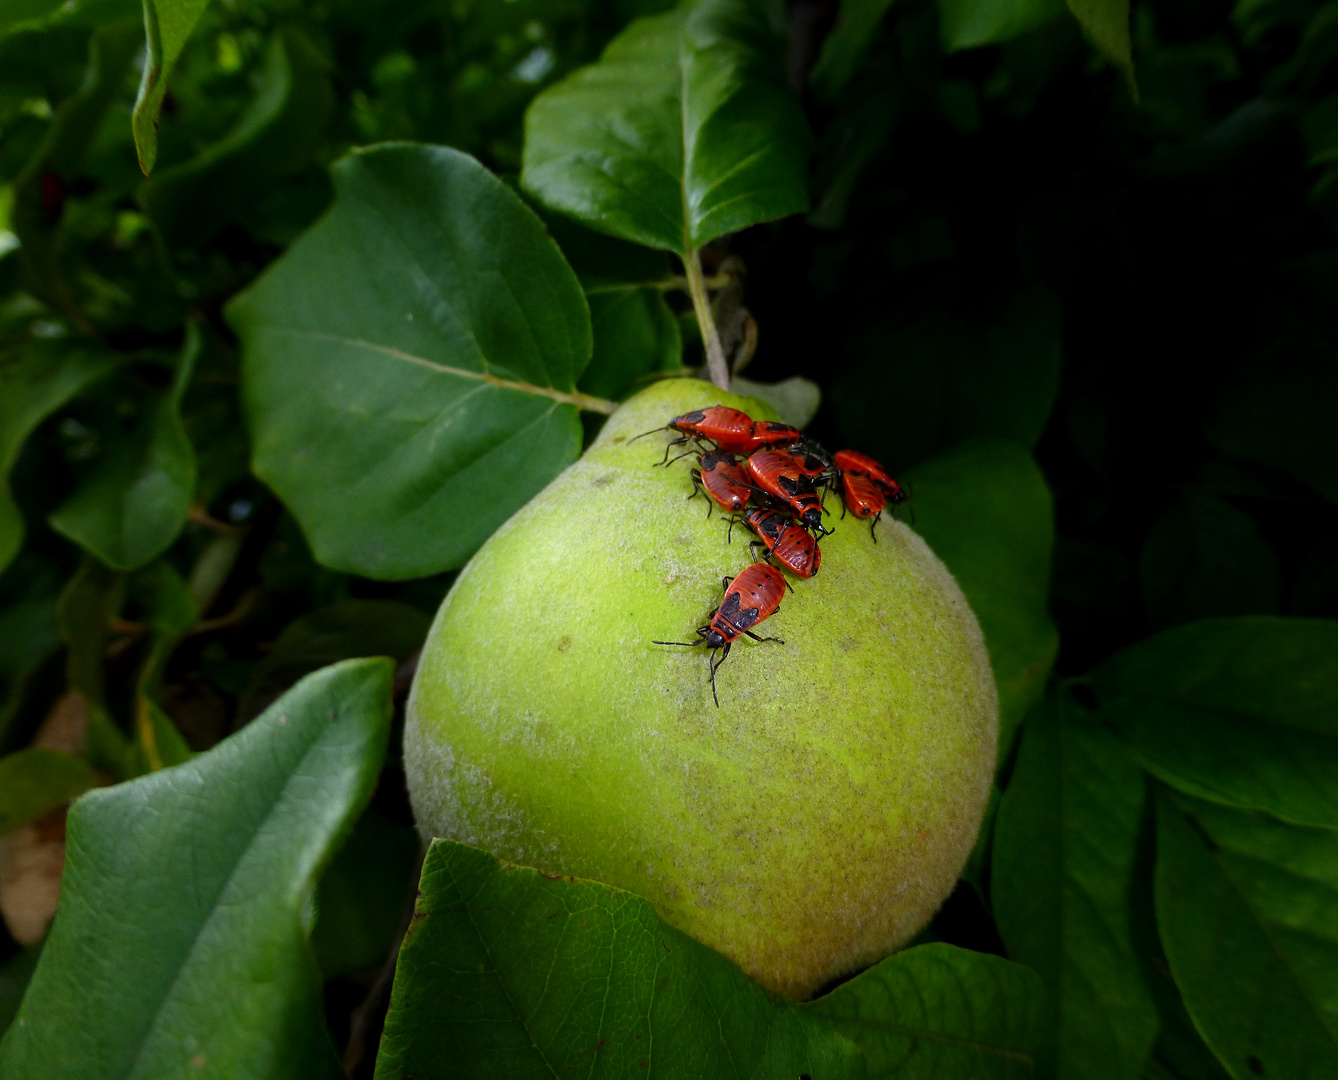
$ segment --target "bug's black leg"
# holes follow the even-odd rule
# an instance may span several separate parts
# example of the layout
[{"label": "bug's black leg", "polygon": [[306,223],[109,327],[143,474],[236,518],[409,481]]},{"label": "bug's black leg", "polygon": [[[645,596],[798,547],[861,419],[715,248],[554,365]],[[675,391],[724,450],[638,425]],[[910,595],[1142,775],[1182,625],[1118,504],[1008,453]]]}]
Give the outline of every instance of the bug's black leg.
[{"label": "bug's black leg", "polygon": [[652,643],[661,645],[665,645],[689,647],[694,647],[703,643],[704,639],[698,639],[700,640],[688,643],[671,641],[665,641],[653,640]]},{"label": "bug's black leg", "polygon": [[843,508],[840,520],[843,520],[846,515],[847,508],[844,497],[842,501],[843,503]]},{"label": "bug's black leg", "polygon": [[763,561],[768,557],[764,554],[760,559],[757,556],[757,549],[760,547],[764,549],[767,547],[764,542],[760,540],[755,540],[749,543],[750,551],[751,551],[755,562],[758,561]]},{"label": "bug's black leg", "polygon": [[873,517],[871,524],[871,535],[875,543],[877,542],[876,531],[876,526],[881,517],[881,511]]},{"label": "bug's black leg", "polygon": [[677,439],[673,440],[666,444],[665,452],[661,462],[657,464],[663,466],[667,466],[669,457],[670,449],[676,446],[680,446],[690,441],[686,435]]},{"label": "bug's black leg", "polygon": [[771,642],[784,644],[783,639],[772,637],[762,637],[750,631],[745,631],[746,635],[756,641],[761,642]]},{"label": "bug's black leg", "polygon": [[722,578],[722,588],[727,589],[730,583],[734,580],[734,576],[730,576]]},{"label": "bug's black leg", "polygon": [[682,453],[677,455],[673,459],[666,461],[666,467],[675,463],[683,458],[691,455],[697,451],[696,446]]},{"label": "bug's black leg", "polygon": [[731,515],[729,522],[729,527],[727,531],[727,543],[732,543],[732,527],[736,520],[736,515]]}]

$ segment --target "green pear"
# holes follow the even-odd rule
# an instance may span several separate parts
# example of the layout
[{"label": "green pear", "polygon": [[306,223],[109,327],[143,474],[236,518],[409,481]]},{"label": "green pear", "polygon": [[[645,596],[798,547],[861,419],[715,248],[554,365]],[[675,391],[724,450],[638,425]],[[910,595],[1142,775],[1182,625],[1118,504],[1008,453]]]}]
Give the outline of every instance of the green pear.
[{"label": "green pear", "polygon": [[831,515],[819,574],[793,583],[776,613],[753,629],[784,643],[738,640],[717,674],[719,707],[712,701],[707,649],[655,645],[654,639],[691,642],[722,598],[722,580],[749,565],[751,532],[736,524],[727,543],[727,517],[691,495],[691,458],[658,468],[673,431],[633,438],[693,409],[724,403],[768,419],[765,407],[693,379],[657,383],[618,409],[589,450],[495,533],[461,572],[429,632],[408,704],[404,750],[410,794],[421,829],[548,872],[594,879],[647,897],[668,922],[729,957],[761,985],[796,1000],[895,951],[924,926],[953,887],[981,826],[996,758],[997,695],[979,625],[949,571],[909,526],[884,518],[873,538],[868,522]]}]

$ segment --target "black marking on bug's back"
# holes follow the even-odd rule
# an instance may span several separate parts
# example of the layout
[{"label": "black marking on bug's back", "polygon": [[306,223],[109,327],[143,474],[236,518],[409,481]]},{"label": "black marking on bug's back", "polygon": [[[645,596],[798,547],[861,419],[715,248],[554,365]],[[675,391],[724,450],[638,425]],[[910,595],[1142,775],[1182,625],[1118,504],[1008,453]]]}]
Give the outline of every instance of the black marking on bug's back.
[{"label": "black marking on bug's back", "polygon": [[740,631],[746,630],[758,621],[760,613],[760,609],[756,607],[741,610],[736,619],[733,620],[733,625]]},{"label": "black marking on bug's back", "polygon": [[699,410],[678,417],[676,422],[683,423],[699,423],[705,419],[705,411]]},{"label": "black marking on bug's back", "polygon": [[707,453],[701,458],[701,468],[705,471],[710,472],[720,465],[735,465],[735,456],[727,451],[715,450]]},{"label": "black marking on bug's back", "polygon": [[809,486],[802,478],[789,476],[782,474],[777,477],[777,483],[789,496],[793,497],[805,492],[805,488]]},{"label": "black marking on bug's back", "polygon": [[773,540],[778,540],[784,525],[784,518],[778,513],[765,511],[758,515],[757,526],[763,535]]}]

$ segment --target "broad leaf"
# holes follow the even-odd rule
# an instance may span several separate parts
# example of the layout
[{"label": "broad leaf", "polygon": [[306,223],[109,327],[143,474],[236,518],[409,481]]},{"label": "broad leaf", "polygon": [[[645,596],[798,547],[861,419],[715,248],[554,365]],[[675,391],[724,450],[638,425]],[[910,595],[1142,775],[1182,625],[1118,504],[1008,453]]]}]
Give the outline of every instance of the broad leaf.
[{"label": "broad leaf", "polygon": [[541,201],[602,231],[685,256],[717,237],[807,209],[806,173],[810,139],[804,115],[777,59],[781,49],[742,0],[697,0],[667,14],[637,20],[612,42],[597,63],[581,69],[537,96],[526,115],[522,184]]},{"label": "broad leaf", "polygon": [[140,166],[145,175],[151,174],[157,153],[157,124],[167,86],[167,79],[191,32],[208,4],[208,0],[143,0],[147,45],[142,78],[132,116],[132,128]]},{"label": "broad leaf", "polygon": [[1158,922],[1170,967],[1196,1026],[1236,1080],[1258,1077],[1297,1080],[1338,1075],[1338,830],[1290,826],[1261,813],[1226,808],[1162,791],[1158,799],[1156,902]]},{"label": "broad leaf", "polygon": [[[961,293],[925,306],[910,316],[873,324],[850,343],[857,364],[833,384],[830,395],[844,436],[893,467],[916,462],[963,439],[991,437],[1006,438],[1031,448],[1041,438],[1058,391],[1061,365],[1061,308],[1056,296],[1044,289],[1014,285]],[[915,408],[896,408],[897,401],[915,402]]]},{"label": "broad leaf", "polygon": [[577,455],[582,437],[576,406],[607,407],[573,391],[591,350],[589,313],[578,282],[540,222],[508,188],[468,156],[443,147],[391,143],[352,154],[334,167],[337,204],[227,311],[244,345],[244,395],[254,432],[254,471],[275,489],[300,521],[318,560],[333,568],[384,579],[420,576],[462,565],[482,541]]},{"label": "broad leaf", "polygon": [[946,50],[952,51],[1005,42],[1037,28],[1065,13],[1064,0],[937,0],[941,39]]},{"label": "broad leaf", "polygon": [[913,526],[947,565],[962,588],[984,631],[1000,699],[1000,748],[1008,748],[1016,725],[1043,693],[1045,681],[1058,647],[1058,635],[1046,608],[1054,525],[1051,496],[1033,457],[1016,444],[997,442],[970,443],[908,471],[904,479],[911,485]]},{"label": "broad leaf", "polygon": [[594,344],[591,362],[579,382],[582,391],[605,398],[620,399],[635,391],[639,380],[660,373],[681,369],[682,344],[677,320],[665,302],[662,290],[658,288],[611,284],[587,287],[586,294],[590,309]]},{"label": "broad leaf", "polygon": [[1195,491],[1171,507],[1154,524],[1143,549],[1139,569],[1140,583],[1149,621],[1158,628],[1217,615],[1276,614],[1279,603],[1279,571],[1276,558],[1249,517],[1222,499]]},{"label": "broad leaf", "polygon": [[12,27],[28,22],[45,19],[61,8],[64,0],[0,0],[0,33],[4,33]]},{"label": "broad leaf", "polygon": [[698,1078],[743,1076],[832,1080],[865,1075],[858,1049],[796,1006],[774,1000],[723,957],[660,921],[649,902],[608,886],[503,864],[484,852],[450,841],[434,840],[424,865],[416,914],[401,952],[376,1073],[378,1079],[572,1074]]},{"label": "broad leaf", "polygon": [[1048,987],[1054,1040],[1054,1074],[1061,1080],[1138,1080],[1158,1028],[1155,1003],[1143,980],[1132,928],[1131,901],[1146,794],[1144,777],[1118,739],[1064,693],[1057,693],[1034,710],[1025,722],[1018,759],[1000,806],[994,841],[991,887],[994,914],[1010,956],[1038,970]]},{"label": "broad leaf", "polygon": [[97,774],[83,758],[56,749],[31,748],[0,758],[0,836],[62,804],[98,784]]},{"label": "broad leaf", "polygon": [[237,214],[263,198],[280,180],[304,168],[325,134],[335,101],[326,73],[326,61],[300,32],[286,27],[271,37],[259,75],[255,98],[229,135],[188,161],[160,172],[141,187],[140,199],[169,242],[175,245],[200,244],[210,239]]},{"label": "broad leaf", "polygon": [[1044,1037],[1043,987],[1035,973],[1021,964],[944,944],[926,944],[896,954],[805,1007],[811,1013],[821,1017],[863,1049],[871,1080],[999,1080],[1035,1076],[1037,1056]]},{"label": "broad leaf", "polygon": [[1205,620],[1158,634],[1121,651],[1094,673],[1093,681],[1105,718],[1120,729],[1143,766],[1176,789],[1207,799],[1266,810],[1286,820],[1307,824],[1338,826],[1338,621],[1260,618]]},{"label": "broad leaf", "polygon": [[118,357],[76,347],[35,344],[0,358],[0,570],[8,565],[21,547],[24,528],[22,516],[10,493],[8,477],[29,434],[47,417],[95,380],[110,371],[119,361]]},{"label": "broad leaf", "polygon": [[190,380],[201,343],[198,326],[190,321],[174,383],[136,430],[127,435],[48,518],[52,528],[84,547],[113,569],[132,570],[146,565],[170,547],[186,521],[194,491],[196,474],[195,455],[180,418],[180,403]]},{"label": "broad leaf", "polygon": [[206,754],[186,764],[80,798],[69,813],[67,858],[60,907],[17,1020],[0,1047],[0,1074],[35,1080],[103,1080],[193,1075],[283,1079],[342,1076],[324,1029],[318,976],[302,929],[302,912],[318,871],[371,794],[385,747],[390,715],[390,664],[382,659],[342,663],[309,677],[263,716]]}]

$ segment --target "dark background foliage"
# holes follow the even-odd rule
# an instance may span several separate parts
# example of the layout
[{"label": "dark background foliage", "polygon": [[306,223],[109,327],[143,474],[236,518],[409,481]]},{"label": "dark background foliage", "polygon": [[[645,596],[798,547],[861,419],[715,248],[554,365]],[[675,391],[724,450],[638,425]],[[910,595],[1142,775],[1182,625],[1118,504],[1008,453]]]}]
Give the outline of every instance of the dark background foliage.
[{"label": "dark background foliage", "polygon": [[[1053,499],[1055,529],[1048,597],[1060,644],[1047,698],[1002,752],[1000,788],[1020,775],[1069,777],[1067,760],[1102,762],[1107,803],[1060,802],[1128,856],[1121,934],[1146,968],[1141,986],[1105,1003],[1134,1069],[1076,1066],[1081,1020],[1058,1019],[1063,1036],[1040,1068],[1096,1076],[1300,1075],[1338,1052],[1231,1047],[1222,1009],[1170,981],[1176,965],[1156,936],[1198,917],[1178,909],[1172,878],[1209,850],[1230,849],[1245,828],[1217,804],[1251,807],[1320,833],[1338,818],[1216,789],[1119,712],[1139,685],[1124,651],[1159,632],[1222,616],[1338,617],[1338,6],[1307,0],[1135,0],[1129,18],[1133,71],[1061,7],[1016,3],[1017,33],[952,38],[964,1],[758,3],[814,134],[809,211],[715,240],[701,252],[708,273],[732,267],[759,338],[746,378],[767,384],[802,375],[823,391],[810,431],[829,446],[859,446],[910,477],[966,440],[1004,438],[1032,451]],[[0,578],[0,752],[71,751],[10,766],[44,778],[0,815],[48,866],[63,844],[63,801],[95,782],[132,777],[208,749],[249,722],[305,674],[349,656],[393,655],[398,708],[422,637],[454,571],[393,582],[321,566],[286,503],[251,474],[238,341],[223,309],[332,205],[329,166],[355,147],[400,139],[456,147],[518,188],[525,110],[536,93],[597,56],[632,19],[668,9],[656,0],[235,0],[206,7],[168,81],[152,179],[140,175],[131,125],[143,38],[139,4],[99,0],[64,8],[0,3],[0,362],[13,380],[0,404],[0,455],[23,526],[0,518],[0,542],[15,554]],[[328,1026],[354,1075],[369,1075],[388,986],[384,960],[400,928],[418,856],[394,737],[370,807],[322,880],[315,934]],[[1043,849],[1036,808],[1019,796],[988,822],[981,850],[924,939],[1017,958],[1059,981],[1025,925],[1057,917],[991,882],[1030,836]],[[618,399],[661,370],[704,361],[687,297],[670,290],[644,322],[595,321],[595,358],[577,390]],[[578,225],[551,218],[553,233],[582,280],[654,281],[678,273],[669,256],[618,249]],[[13,1016],[37,954],[0,929],[0,1026]],[[1328,833],[1306,879],[1329,881],[1314,956],[1335,947],[1334,854]],[[1242,621],[1230,655],[1268,653],[1275,634]],[[125,512],[125,478],[152,473],[158,486]],[[1277,654],[1277,686],[1296,683],[1301,645]],[[1156,826],[1141,773],[1109,731],[1125,736],[1155,784]],[[1314,721],[1317,752],[1330,765],[1333,721]],[[1316,1024],[1338,1042],[1331,1001]],[[41,902],[11,884],[12,905]],[[587,440],[601,418],[583,414]]]}]

